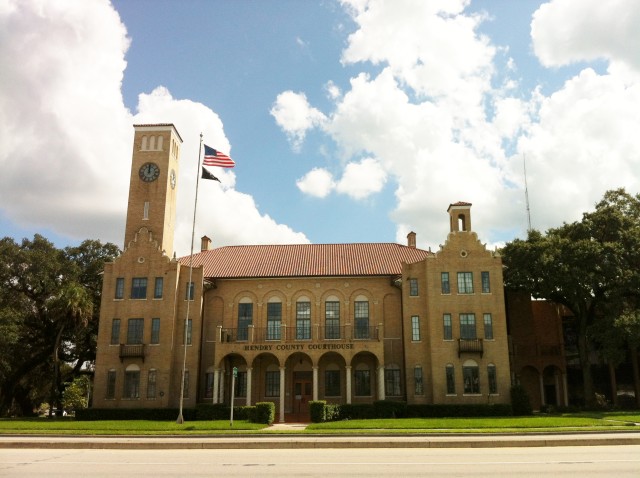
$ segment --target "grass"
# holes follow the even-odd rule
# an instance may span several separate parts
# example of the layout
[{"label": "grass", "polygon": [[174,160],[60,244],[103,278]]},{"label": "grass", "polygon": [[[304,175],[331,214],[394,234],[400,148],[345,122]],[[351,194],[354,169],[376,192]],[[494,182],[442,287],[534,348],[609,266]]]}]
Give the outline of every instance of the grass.
[{"label": "grass", "polygon": [[475,433],[520,433],[553,432],[626,431],[640,431],[640,412],[616,412],[540,415],[528,417],[450,418],[377,419],[367,420],[347,420],[336,422],[310,424],[306,430],[296,432],[276,431],[263,425],[235,419],[232,428],[228,420],[220,421],[194,421],[177,424],[172,421],[129,420],[123,421],[77,421],[72,418],[62,418],[4,419],[0,420],[0,435],[16,434],[25,435],[31,434],[72,435],[181,435],[187,436],[231,434],[262,434],[285,433],[320,434],[408,434]]}]

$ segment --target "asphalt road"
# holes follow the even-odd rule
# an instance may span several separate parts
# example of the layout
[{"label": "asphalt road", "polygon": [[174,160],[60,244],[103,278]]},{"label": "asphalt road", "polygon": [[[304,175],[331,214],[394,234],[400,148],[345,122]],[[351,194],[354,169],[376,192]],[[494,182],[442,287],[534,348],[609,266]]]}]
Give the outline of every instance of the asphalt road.
[{"label": "asphalt road", "polygon": [[0,449],[0,477],[34,478],[115,477],[233,477],[395,477],[429,476],[440,477],[530,477],[551,476],[555,478],[574,477],[586,478],[593,477],[638,478],[640,474],[640,445],[616,445],[612,446],[583,446],[426,449],[428,448],[386,448],[364,449],[360,448],[288,449],[209,449],[205,450],[185,449],[142,450],[138,449],[58,449],[16,448]]}]

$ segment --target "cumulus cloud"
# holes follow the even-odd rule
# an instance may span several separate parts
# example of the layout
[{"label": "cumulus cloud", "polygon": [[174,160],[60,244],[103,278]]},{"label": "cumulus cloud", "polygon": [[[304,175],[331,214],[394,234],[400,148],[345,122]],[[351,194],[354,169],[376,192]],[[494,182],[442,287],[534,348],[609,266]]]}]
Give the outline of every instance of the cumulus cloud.
[{"label": "cumulus cloud", "polygon": [[[0,4],[0,82],[0,165],[4,173],[0,176],[0,205],[5,216],[18,224],[49,228],[60,235],[79,240],[92,237],[122,245],[127,202],[133,133],[132,123],[174,123],[184,140],[179,181],[178,211],[175,243],[178,255],[189,252],[200,132],[221,150],[231,151],[220,117],[204,105],[185,99],[174,99],[166,88],[160,87],[148,94],[141,94],[135,116],[123,104],[121,87],[129,39],[116,11],[106,0],[44,2],[37,0],[6,0]],[[202,184],[199,202],[216,206],[198,209],[197,236],[208,234],[216,244],[309,242],[306,237],[260,213],[252,197],[235,190],[235,174],[228,171],[215,171],[224,184]]]},{"label": "cumulus cloud", "polygon": [[331,173],[325,169],[321,168],[314,168],[296,182],[298,188],[304,193],[314,197],[321,198],[328,196],[335,187],[335,184]]},{"label": "cumulus cloud", "polygon": [[299,151],[308,130],[321,124],[326,118],[318,109],[311,107],[304,93],[296,93],[292,91],[285,91],[277,96],[276,100],[270,112],[280,127],[287,135],[294,150]]},{"label": "cumulus cloud", "polygon": [[336,190],[355,199],[362,199],[380,191],[383,187],[386,181],[386,173],[378,161],[372,158],[366,158],[359,162],[347,164],[342,177],[336,186]]}]

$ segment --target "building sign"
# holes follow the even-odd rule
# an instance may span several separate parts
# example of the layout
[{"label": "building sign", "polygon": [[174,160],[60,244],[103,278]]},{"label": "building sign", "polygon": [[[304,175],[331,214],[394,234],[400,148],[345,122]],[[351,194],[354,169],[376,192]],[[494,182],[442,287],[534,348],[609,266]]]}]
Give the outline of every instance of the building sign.
[{"label": "building sign", "polygon": [[354,343],[344,343],[342,344],[283,344],[271,345],[273,344],[265,345],[245,345],[243,348],[244,351],[302,351],[306,350],[310,351],[319,350],[350,350],[354,349]]}]

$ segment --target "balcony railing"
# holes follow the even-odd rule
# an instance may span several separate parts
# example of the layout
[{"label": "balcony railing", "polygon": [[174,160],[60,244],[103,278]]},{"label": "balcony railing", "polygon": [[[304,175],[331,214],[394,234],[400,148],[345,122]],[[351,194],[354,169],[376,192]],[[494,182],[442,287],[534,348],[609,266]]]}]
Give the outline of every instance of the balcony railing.
[{"label": "balcony railing", "polygon": [[145,344],[120,344],[120,349],[119,356],[122,362],[124,358],[142,358],[143,362],[145,357]]},{"label": "balcony railing", "polygon": [[368,341],[378,341],[380,337],[380,326],[354,326],[348,325],[327,327],[318,325],[290,326],[281,325],[277,327],[255,327],[251,326],[244,328],[220,328],[219,340],[223,343],[245,342],[247,343],[280,342],[327,341],[349,340]]},{"label": "balcony railing", "polygon": [[458,343],[459,347],[458,354],[460,358],[462,353],[479,354],[482,358],[483,352],[483,339],[458,339]]}]

